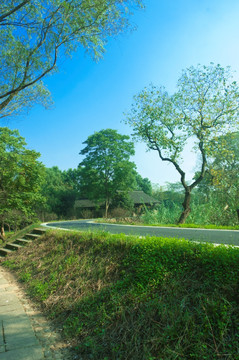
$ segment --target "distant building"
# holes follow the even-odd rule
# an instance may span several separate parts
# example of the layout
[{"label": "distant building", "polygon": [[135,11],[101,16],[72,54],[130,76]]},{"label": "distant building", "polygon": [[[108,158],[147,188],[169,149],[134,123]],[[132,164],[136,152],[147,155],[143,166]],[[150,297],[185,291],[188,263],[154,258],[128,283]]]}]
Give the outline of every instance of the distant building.
[{"label": "distant building", "polygon": [[[82,199],[80,200],[76,200],[74,206],[76,214],[81,216],[82,215],[92,212],[95,216],[101,216],[102,214],[102,209],[104,212],[104,206],[105,206],[104,202],[100,203],[95,203],[94,201],[87,199]],[[135,212],[139,212],[145,205],[147,208],[152,207],[160,203],[161,202],[147,194],[142,191],[130,191],[129,193],[129,197],[133,204],[133,206],[135,210]]]}]

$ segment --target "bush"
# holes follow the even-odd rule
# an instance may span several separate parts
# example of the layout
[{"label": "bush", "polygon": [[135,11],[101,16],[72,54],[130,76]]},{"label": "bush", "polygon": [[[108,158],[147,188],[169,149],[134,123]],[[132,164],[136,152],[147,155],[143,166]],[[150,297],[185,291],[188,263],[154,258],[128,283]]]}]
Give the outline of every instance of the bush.
[{"label": "bush", "polygon": [[176,223],[178,219],[181,212],[181,208],[179,205],[172,202],[170,205],[170,207],[166,207],[164,204],[160,204],[157,208],[157,209],[150,210],[145,207],[145,212],[141,217],[142,222],[150,225],[153,224],[171,224]]},{"label": "bush", "polygon": [[130,216],[130,211],[126,209],[122,208],[115,208],[111,210],[110,209],[109,217],[112,218],[124,218]]},{"label": "bush", "polygon": [[224,209],[220,203],[214,200],[212,200],[204,204],[198,204],[192,203],[191,212],[186,222],[189,223],[191,222],[197,224],[204,224],[202,225],[212,224],[222,226],[234,226],[238,224],[238,220],[237,215],[233,208]]}]

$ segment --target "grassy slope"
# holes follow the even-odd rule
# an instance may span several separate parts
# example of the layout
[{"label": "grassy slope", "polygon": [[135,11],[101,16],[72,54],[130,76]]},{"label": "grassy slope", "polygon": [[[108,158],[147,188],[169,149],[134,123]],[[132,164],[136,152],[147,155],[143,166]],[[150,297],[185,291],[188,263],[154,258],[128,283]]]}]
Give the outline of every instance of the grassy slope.
[{"label": "grassy slope", "polygon": [[42,303],[51,318],[56,320],[64,330],[64,334],[76,347],[81,359],[114,360],[128,360],[219,359],[239,359],[239,249],[213,246],[208,244],[196,244],[175,239],[153,238],[139,239],[122,235],[89,234],[50,231],[43,237],[23,250],[10,256],[4,265],[15,271],[17,275],[26,285],[27,291],[38,301]]}]

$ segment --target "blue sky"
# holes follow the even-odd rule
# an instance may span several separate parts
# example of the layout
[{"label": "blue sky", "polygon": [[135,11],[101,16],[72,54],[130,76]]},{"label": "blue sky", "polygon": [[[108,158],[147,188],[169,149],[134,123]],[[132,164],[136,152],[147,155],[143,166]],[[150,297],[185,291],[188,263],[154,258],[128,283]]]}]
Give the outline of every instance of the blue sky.
[{"label": "blue sky", "polygon": [[[238,80],[239,68],[239,0],[145,0],[146,10],[137,12],[130,21],[137,26],[137,31],[126,33],[115,39],[110,39],[103,59],[96,63],[80,49],[72,58],[62,62],[58,73],[53,75],[45,80],[54,100],[54,106],[49,111],[37,106],[31,110],[27,116],[6,120],[3,125],[19,129],[21,135],[25,137],[29,148],[35,149],[42,154],[41,161],[48,167],[57,166],[61,169],[76,168],[81,159],[79,152],[83,147],[82,142],[86,140],[88,136],[99,130],[109,128],[117,129],[121,134],[131,134],[131,129],[122,122],[125,113],[130,110],[134,95],[151,83],[165,86],[169,92],[173,92],[182,70],[192,65],[202,64],[207,65],[211,62],[218,63],[224,66],[230,65],[236,72],[234,79]],[[136,163],[138,172],[144,177],[148,177],[153,183],[163,185],[167,182],[174,182],[179,181],[179,176],[172,166],[161,162],[156,153],[146,151],[144,144],[136,144],[136,154],[133,159]],[[196,157],[187,149],[183,166],[190,178],[195,167]]]}]

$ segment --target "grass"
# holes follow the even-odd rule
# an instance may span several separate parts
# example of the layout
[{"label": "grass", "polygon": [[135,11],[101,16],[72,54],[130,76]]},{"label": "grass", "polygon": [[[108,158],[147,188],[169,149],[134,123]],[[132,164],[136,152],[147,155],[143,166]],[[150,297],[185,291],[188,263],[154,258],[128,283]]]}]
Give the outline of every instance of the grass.
[{"label": "grass", "polygon": [[[118,224],[132,225],[145,226],[149,226],[170,227],[191,228],[211,229],[232,230],[239,230],[239,225],[233,226],[224,226],[212,224],[206,224],[208,225],[202,224],[193,224],[187,223],[183,224],[153,223],[154,222],[146,223],[139,220],[136,221],[135,222],[133,218],[131,222],[128,217],[126,221],[122,219],[117,221],[117,219],[113,221],[113,223]],[[97,219],[96,222],[103,223],[112,222],[110,221],[112,220],[104,218],[106,219]]]},{"label": "grass", "polygon": [[110,235],[106,233],[87,233],[56,231],[49,231],[40,240],[9,256],[2,264],[15,272],[20,280],[25,284],[26,290],[35,300],[41,304],[50,317],[59,324],[66,339],[73,344],[81,359],[106,360],[163,360],[188,359],[207,360],[220,359],[235,360],[239,359],[239,248],[221,246],[215,247],[210,244],[197,244],[184,240],[151,237],[143,239],[121,235]]},{"label": "grass", "polygon": [[[213,229],[230,230],[239,230],[239,226],[223,226],[211,224],[206,225],[192,224],[187,223],[183,224],[152,224],[149,226],[157,226],[172,227],[189,228],[194,228],[209,229]],[[144,224],[145,226],[148,224]]]}]

